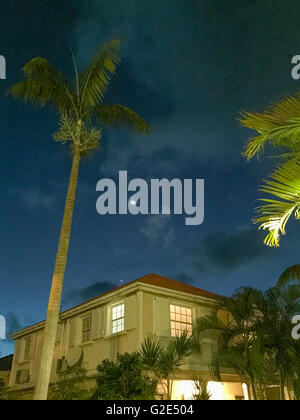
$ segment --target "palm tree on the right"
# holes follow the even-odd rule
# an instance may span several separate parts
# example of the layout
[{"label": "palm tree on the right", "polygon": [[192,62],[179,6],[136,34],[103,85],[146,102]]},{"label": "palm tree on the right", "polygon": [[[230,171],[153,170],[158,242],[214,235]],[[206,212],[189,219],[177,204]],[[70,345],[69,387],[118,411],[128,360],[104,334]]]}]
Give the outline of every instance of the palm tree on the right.
[{"label": "palm tree on the right", "polygon": [[248,161],[256,155],[260,155],[268,144],[280,150],[278,157],[280,162],[278,166],[271,175],[269,179],[265,180],[260,190],[270,196],[260,200],[264,203],[257,210],[257,215],[253,221],[260,224],[260,229],[268,230],[269,232],[265,239],[265,244],[271,247],[279,247],[280,236],[285,234],[286,224],[293,215],[296,219],[300,219],[300,93],[294,97],[289,97],[276,104],[269,107],[265,112],[259,113],[242,112],[240,122],[246,127],[256,131],[258,135],[250,139],[245,148],[244,155]]}]

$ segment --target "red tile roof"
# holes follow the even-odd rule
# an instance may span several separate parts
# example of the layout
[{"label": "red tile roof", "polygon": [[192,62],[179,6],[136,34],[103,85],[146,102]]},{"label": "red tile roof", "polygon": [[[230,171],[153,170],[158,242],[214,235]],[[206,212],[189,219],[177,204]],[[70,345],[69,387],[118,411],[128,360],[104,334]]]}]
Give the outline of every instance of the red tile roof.
[{"label": "red tile roof", "polygon": [[102,294],[86,301],[67,310],[62,313],[65,313],[75,308],[83,305],[87,303],[95,300],[110,293],[118,291],[130,285],[134,285],[136,283],[142,283],[164,288],[178,291],[195,295],[213,299],[218,299],[220,296],[211,292],[189,285],[185,283],[162,276],[154,273],[150,273],[125,284]]},{"label": "red tile roof", "polygon": [[[159,287],[166,289],[173,290],[212,299],[219,299],[220,296],[211,292],[192,286],[182,282],[159,275],[157,274],[151,273],[141,277],[125,284],[86,301],[80,304],[66,310],[62,312],[64,314],[70,311],[87,303],[95,300],[110,293],[118,291],[130,285],[134,285],[136,283],[142,283]],[[40,322],[25,328],[11,335],[13,336],[24,330],[25,331],[30,328],[37,326],[45,321]]]},{"label": "red tile roof", "polygon": [[156,286],[168,289],[170,289],[195,295],[214,299],[218,299],[219,296],[211,292],[201,289],[179,281],[171,279],[166,277],[151,273],[130,283],[139,282]]}]

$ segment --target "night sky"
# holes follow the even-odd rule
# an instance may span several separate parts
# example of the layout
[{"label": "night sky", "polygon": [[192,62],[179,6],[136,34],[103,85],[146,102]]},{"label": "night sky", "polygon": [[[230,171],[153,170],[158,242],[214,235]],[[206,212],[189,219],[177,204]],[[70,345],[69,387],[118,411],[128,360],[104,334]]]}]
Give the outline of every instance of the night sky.
[{"label": "night sky", "polygon": [[[266,106],[300,89],[300,82],[291,78],[291,58],[300,53],[299,0],[65,0],[2,0],[0,8],[0,52],[7,60],[7,80],[0,80],[0,175],[0,314],[7,316],[9,333],[45,318],[51,280],[71,163],[69,149],[52,141],[52,134],[58,126],[58,113],[48,108],[36,108],[5,96],[7,89],[22,78],[21,67],[34,56],[42,56],[61,69],[67,77],[73,78],[72,47],[79,67],[83,69],[103,42],[120,37],[122,63],[112,81],[105,99],[105,103],[120,103],[132,108],[146,119],[153,131],[147,137],[125,128],[104,128],[102,150],[82,160],[64,290],[63,309],[67,308],[119,285],[151,272],[171,277],[217,293],[230,294],[241,285],[265,289],[273,285],[284,269],[299,262],[298,240],[300,233],[300,225],[294,222],[289,223],[279,249],[269,249],[263,245],[264,233],[251,223],[260,195],[257,188],[277,162],[264,158],[246,163],[241,154],[246,141],[254,134],[241,127],[237,120],[239,111],[262,111]],[[96,211],[96,183],[102,176],[117,180],[118,170],[127,170],[129,178],[194,178],[205,178],[205,222],[199,226],[184,226],[184,216],[100,216]],[[12,352],[13,344],[8,340],[0,342],[0,356]]]}]

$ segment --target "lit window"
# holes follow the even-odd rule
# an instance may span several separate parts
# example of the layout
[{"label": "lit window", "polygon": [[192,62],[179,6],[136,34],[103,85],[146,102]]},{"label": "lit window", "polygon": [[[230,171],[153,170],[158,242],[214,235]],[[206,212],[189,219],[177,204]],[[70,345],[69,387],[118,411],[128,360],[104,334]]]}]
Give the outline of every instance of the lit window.
[{"label": "lit window", "polygon": [[24,360],[29,360],[30,358],[30,354],[31,340],[31,336],[25,338],[24,355]]},{"label": "lit window", "polygon": [[82,320],[82,342],[86,342],[90,340],[90,336],[91,326],[92,317],[90,315]]},{"label": "lit window", "polygon": [[124,304],[120,304],[122,305],[119,305],[112,307],[112,334],[120,332],[124,330]]},{"label": "lit window", "polygon": [[192,334],[192,322],[191,309],[189,308],[179,306],[171,305],[170,306],[170,311],[171,329],[171,333],[172,337],[179,336],[185,331],[187,331],[189,336]]}]

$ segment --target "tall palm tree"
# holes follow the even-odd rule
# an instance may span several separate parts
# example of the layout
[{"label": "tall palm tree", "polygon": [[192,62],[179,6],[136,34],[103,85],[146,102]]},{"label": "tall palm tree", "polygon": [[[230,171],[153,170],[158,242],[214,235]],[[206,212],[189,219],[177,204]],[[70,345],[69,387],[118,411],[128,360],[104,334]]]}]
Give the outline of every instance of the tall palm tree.
[{"label": "tall palm tree", "polygon": [[60,128],[53,138],[58,142],[70,144],[72,155],[72,165],[65,205],[54,270],[50,295],[39,371],[34,396],[35,400],[46,400],[50,377],[52,361],[60,309],[62,290],[69,245],[73,212],[80,160],[85,155],[98,148],[102,131],[92,125],[93,120],[101,125],[108,124],[126,124],[134,128],[139,132],[145,134],[149,133],[149,128],[145,120],[132,110],[122,105],[103,105],[103,99],[111,78],[120,60],[117,54],[120,41],[116,39],[105,45],[96,55],[88,67],[79,73],[74,60],[75,74],[75,81],[71,83],[67,82],[59,71],[43,58],[37,57],[28,62],[23,68],[24,80],[14,85],[10,90],[10,94],[15,98],[21,98],[26,102],[30,102],[39,106],[52,105],[57,109],[60,115]]},{"label": "tall palm tree", "polygon": [[278,378],[280,386],[280,396],[281,400],[285,400],[285,395],[284,391],[285,387],[294,388],[294,383],[297,372],[296,368],[299,358],[299,343],[294,340],[292,336],[292,325],[291,321],[294,315],[300,311],[300,286],[290,284],[274,287],[264,292],[263,299],[256,300],[256,306],[261,315],[257,320],[255,326],[255,331],[258,338],[264,343],[265,359],[274,373],[274,379]]},{"label": "tall palm tree", "polygon": [[258,135],[251,139],[248,143],[244,151],[245,157],[249,160],[255,156],[263,152],[265,146],[269,145],[281,150],[281,153],[277,156],[280,160],[280,164],[271,175],[269,180],[265,180],[260,192],[261,191],[271,196],[270,198],[262,198],[264,204],[257,208],[258,215],[253,221],[260,224],[260,229],[268,230],[269,232],[265,239],[265,244],[271,247],[278,247],[281,234],[285,234],[286,225],[291,216],[295,216],[296,220],[300,218],[300,93],[293,97],[289,97],[261,113],[252,113],[246,112],[242,113],[240,121],[246,127],[256,131]]},{"label": "tall palm tree", "polygon": [[210,330],[216,331],[218,336],[218,349],[213,355],[211,363],[211,370],[218,380],[221,380],[222,367],[232,367],[243,381],[250,384],[254,399],[266,398],[265,392],[266,386],[278,384],[280,388],[280,398],[285,399],[285,387],[294,390],[294,394],[299,398],[300,394],[300,364],[299,360],[300,342],[293,339],[292,334],[292,319],[295,314],[300,313],[300,305],[299,266],[293,266],[286,270],[280,277],[277,286],[262,292],[249,288],[241,288],[231,297],[221,297],[217,303],[211,315],[197,320],[195,332],[195,338],[201,341],[201,334]]},{"label": "tall palm tree", "polygon": [[258,350],[258,343],[254,344],[255,340],[254,329],[257,315],[254,303],[260,296],[260,292],[250,288],[241,288],[234,293],[231,297],[221,297],[216,304],[211,315],[201,318],[196,321],[196,327],[194,333],[195,340],[201,343],[201,339],[206,332],[214,331],[217,337],[218,347],[217,351],[213,354],[210,368],[215,377],[221,381],[221,368],[228,367],[233,368],[240,377],[246,382],[250,384],[253,397],[256,401],[258,397],[258,378],[261,378],[263,366],[263,356]]}]

